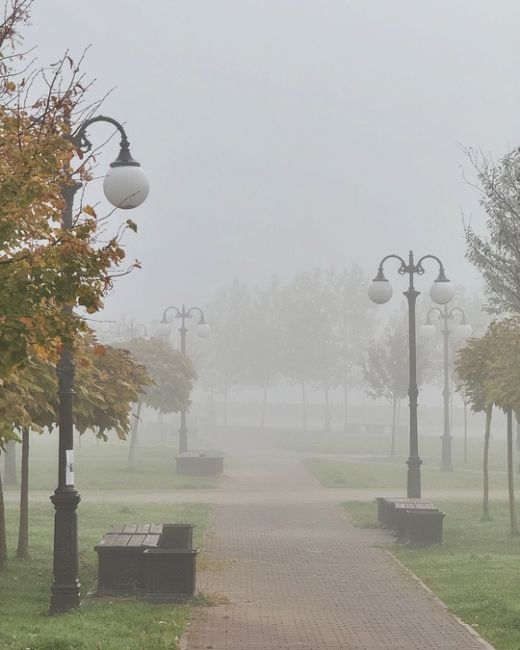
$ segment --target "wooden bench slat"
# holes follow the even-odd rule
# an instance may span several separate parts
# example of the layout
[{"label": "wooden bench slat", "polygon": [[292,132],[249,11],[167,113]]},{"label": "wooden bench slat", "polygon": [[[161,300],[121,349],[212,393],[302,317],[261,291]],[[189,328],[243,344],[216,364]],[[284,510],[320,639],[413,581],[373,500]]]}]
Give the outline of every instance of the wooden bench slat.
[{"label": "wooden bench slat", "polygon": [[122,532],[132,534],[137,532],[138,525],[136,524],[125,524],[122,528]]},{"label": "wooden bench slat", "polygon": [[160,538],[160,534],[155,534],[151,535],[147,535],[144,540],[144,544],[146,545],[153,546],[157,546],[158,543]]}]

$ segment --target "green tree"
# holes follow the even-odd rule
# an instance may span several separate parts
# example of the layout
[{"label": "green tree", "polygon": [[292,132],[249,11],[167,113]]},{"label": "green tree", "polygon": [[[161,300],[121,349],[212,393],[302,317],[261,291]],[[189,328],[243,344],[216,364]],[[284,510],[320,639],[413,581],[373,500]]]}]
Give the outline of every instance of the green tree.
[{"label": "green tree", "polygon": [[137,401],[137,406],[131,436],[129,454],[129,466],[134,467],[134,453],[137,442],[141,410],[141,405],[145,404],[163,414],[180,412],[182,410],[188,410],[191,404],[190,397],[197,376],[189,358],[173,348],[164,338],[153,337],[151,338],[136,338],[124,344],[125,347],[136,361],[145,367],[151,379],[151,383]]},{"label": "green tree", "polygon": [[[362,365],[366,393],[373,399],[382,398],[389,400],[392,404],[392,418],[390,456],[394,456],[396,439],[397,419],[399,401],[407,395],[409,386],[408,349],[409,342],[408,327],[405,312],[401,311],[390,318],[389,323],[380,337],[369,344]],[[435,367],[432,362],[431,351],[419,342],[417,349],[417,372],[418,384],[427,383],[433,377]]]},{"label": "green tree", "polygon": [[487,216],[487,236],[479,235],[470,225],[466,226],[466,256],[481,273],[484,278],[489,307],[495,313],[520,311],[520,276],[517,271],[520,263],[520,151],[516,149],[508,153],[497,163],[481,153],[468,149],[467,156],[477,175],[475,185],[480,193],[480,202]]},{"label": "green tree", "polygon": [[342,387],[344,395],[344,431],[348,430],[348,413],[349,389],[362,387],[362,366],[363,356],[374,333],[375,327],[375,318],[373,304],[367,299],[368,278],[359,265],[354,264],[339,271],[333,269],[328,272],[328,283],[336,310],[332,334],[337,352],[334,370],[334,384]]},{"label": "green tree", "polygon": [[[520,534],[517,521],[514,487],[513,458],[513,415],[520,416],[520,372],[517,361],[520,350],[520,317],[516,316],[499,321],[495,321],[490,324],[485,335],[479,339],[471,339],[466,347],[460,351],[457,361],[457,372],[474,410],[488,409],[492,404],[505,411],[507,418],[507,468],[511,534],[515,536]],[[489,508],[484,507],[484,517],[489,517]],[[485,500],[487,500],[487,488],[485,484]]]}]

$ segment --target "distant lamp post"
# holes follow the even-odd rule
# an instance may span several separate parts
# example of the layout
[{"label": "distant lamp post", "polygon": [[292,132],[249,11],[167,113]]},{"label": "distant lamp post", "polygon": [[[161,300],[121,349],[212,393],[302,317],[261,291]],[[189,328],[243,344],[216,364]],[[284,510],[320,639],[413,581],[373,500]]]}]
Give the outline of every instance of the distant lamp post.
[{"label": "distant lamp post", "polygon": [[[81,498],[74,485],[73,418],[73,406],[75,366],[71,349],[64,347],[57,368],[59,387],[59,443],[58,486],[51,498],[55,508],[54,551],[54,580],[51,589],[50,615],[77,609],[80,603],[77,515],[76,510]],[[105,196],[114,207],[128,209],[137,207],[145,200],[149,190],[147,179],[139,164],[130,154],[128,138],[122,125],[111,117],[97,116],[84,121],[71,136],[71,140],[78,151],[89,152],[92,146],[86,135],[88,127],[97,122],[106,122],[116,127],[121,135],[119,156],[111,164],[103,185]],[[75,194],[83,184],[71,182],[62,189],[65,205],[62,215],[62,228],[69,229],[73,227],[73,203]],[[73,307],[65,304],[62,309],[66,315],[72,315]]]},{"label": "distant lamp post", "polygon": [[[444,325],[441,331],[443,336],[444,360],[443,358],[444,380],[443,396],[444,400],[444,420],[442,440],[442,449],[441,470],[446,471],[452,471],[452,458],[450,422],[450,400],[451,394],[449,376],[449,340],[452,332],[457,334],[459,338],[466,338],[471,336],[472,330],[471,325],[467,323],[465,313],[462,308],[455,306],[448,310],[448,304],[444,304],[443,308],[433,307],[427,312],[426,322],[421,326],[421,335],[425,338],[430,338],[434,336],[437,331],[436,327],[431,321],[432,315],[437,314],[438,319],[443,321]],[[455,314],[460,314],[460,322],[455,332],[449,328],[449,321],[455,319]]]},{"label": "distant lamp post", "polygon": [[420,293],[414,287],[414,276],[425,274],[423,262],[430,259],[436,262],[439,268],[439,274],[430,289],[430,295],[433,301],[439,304],[444,304],[450,301],[454,294],[453,286],[446,276],[442,262],[435,255],[425,255],[415,263],[413,252],[409,252],[408,264],[403,258],[395,254],[388,255],[381,260],[376,277],[369,286],[368,294],[372,301],[379,304],[386,303],[392,296],[393,292],[392,287],[384,275],[384,266],[387,260],[396,259],[400,264],[397,272],[401,275],[409,275],[409,286],[407,291],[403,292],[408,301],[409,341],[409,409],[410,413],[409,450],[407,481],[407,498],[421,498],[421,481],[420,468],[422,461],[418,454],[418,420],[417,416],[418,406],[417,364],[416,325],[416,301]]},{"label": "distant lamp post", "polygon": [[[181,352],[186,356],[186,336],[188,329],[186,326],[186,321],[192,318],[194,313],[198,313],[199,319],[196,329],[197,335],[202,338],[208,337],[210,333],[210,326],[206,321],[203,311],[198,307],[192,307],[186,310],[184,303],[180,311],[176,306],[171,306],[165,309],[160,324],[162,325],[171,324],[174,317],[180,320],[180,326],[178,330],[181,338]],[[181,423],[179,431],[179,453],[183,453],[187,451],[187,438],[186,409],[181,409]],[[169,312],[173,312],[173,315],[169,317]]]},{"label": "distant lamp post", "polygon": [[133,320],[129,323],[120,323],[117,328],[117,335],[119,339],[124,340],[133,340],[139,338],[148,337],[148,333],[147,329],[145,325],[141,323],[135,323]]}]

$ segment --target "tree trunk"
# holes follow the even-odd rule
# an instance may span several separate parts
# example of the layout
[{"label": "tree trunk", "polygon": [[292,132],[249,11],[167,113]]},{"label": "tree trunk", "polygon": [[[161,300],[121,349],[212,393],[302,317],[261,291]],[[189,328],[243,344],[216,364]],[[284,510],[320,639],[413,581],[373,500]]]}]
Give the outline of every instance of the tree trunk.
[{"label": "tree trunk", "polygon": [[137,441],[140,421],[140,417],[142,406],[142,402],[138,402],[137,405],[136,412],[134,415],[134,420],[131,433],[130,446],[129,450],[128,463],[128,468],[133,470],[134,466],[134,454]]},{"label": "tree trunk", "polygon": [[209,422],[211,426],[216,426],[216,410],[215,399],[214,388],[212,385],[208,396],[208,416]]},{"label": "tree trunk", "polygon": [[20,507],[19,530],[18,539],[17,556],[25,559],[29,559],[29,505],[28,501],[29,491],[29,429],[25,426],[22,431],[22,449],[21,472]]},{"label": "tree trunk", "polygon": [[0,570],[5,568],[7,561],[7,550],[6,531],[5,512],[3,492],[2,478],[0,473]]},{"label": "tree trunk", "polygon": [[516,447],[517,451],[520,451],[520,422],[517,417],[516,422]]},{"label": "tree trunk", "polygon": [[325,383],[324,388],[325,407],[324,430],[329,433],[331,429],[330,406],[329,399],[329,394],[330,388],[328,384],[329,383]]},{"label": "tree trunk", "polygon": [[224,426],[227,426],[228,422],[228,387],[227,378],[226,378],[224,387],[224,391],[223,396],[224,394],[223,416],[223,422]]},{"label": "tree trunk", "polygon": [[302,425],[303,431],[307,431],[307,412],[306,391],[306,386],[305,382],[302,382]]},{"label": "tree trunk", "polygon": [[467,435],[468,431],[467,408],[467,401],[465,397],[465,395],[463,400],[464,410],[464,463],[466,464],[468,459],[467,454]]},{"label": "tree trunk", "polygon": [[514,536],[518,536],[520,532],[518,528],[514,490],[513,475],[513,421],[512,410],[509,410],[507,414],[507,460],[508,482],[509,507],[510,513],[511,535]]},{"label": "tree trunk", "polygon": [[6,486],[14,486],[18,485],[16,456],[16,448],[19,443],[14,440],[9,440],[6,445],[5,462],[5,470],[4,481]]},{"label": "tree trunk", "polygon": [[160,437],[160,443],[163,448],[165,443],[164,434],[164,420],[163,415],[160,411],[158,414],[158,425]]},{"label": "tree trunk", "polygon": [[349,391],[348,386],[345,382],[343,386],[344,392],[344,432],[348,434],[349,414],[349,400],[348,402],[349,395]]},{"label": "tree trunk", "polygon": [[392,458],[395,454],[395,444],[397,424],[397,396],[395,395],[393,396],[392,413],[392,417],[391,440],[391,444],[390,455]]},{"label": "tree trunk", "polygon": [[492,404],[487,407],[486,414],[485,435],[484,442],[483,465],[483,510],[482,521],[490,521],[491,519],[489,508],[489,474],[488,470],[489,458],[489,447],[491,424],[493,406]]},{"label": "tree trunk", "polygon": [[267,404],[268,392],[268,390],[269,386],[267,382],[264,387],[263,396],[261,415],[261,420],[260,427],[262,430],[265,428]]}]

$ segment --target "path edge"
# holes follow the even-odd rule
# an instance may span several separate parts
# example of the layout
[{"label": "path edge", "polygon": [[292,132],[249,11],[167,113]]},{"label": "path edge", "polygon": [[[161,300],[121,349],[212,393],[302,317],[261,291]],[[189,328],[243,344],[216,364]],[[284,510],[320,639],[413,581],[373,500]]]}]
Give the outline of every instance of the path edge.
[{"label": "path edge", "polygon": [[469,624],[465,622],[458,616],[450,610],[448,606],[410,569],[405,565],[387,548],[382,547],[382,550],[400,567],[403,572],[407,574],[419,584],[421,588],[427,592],[437,604],[441,606],[458,624],[464,628],[475,638],[480,642],[484,649],[489,650],[496,650],[496,648],[487,641]]}]

